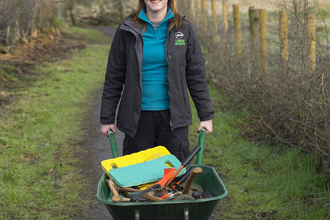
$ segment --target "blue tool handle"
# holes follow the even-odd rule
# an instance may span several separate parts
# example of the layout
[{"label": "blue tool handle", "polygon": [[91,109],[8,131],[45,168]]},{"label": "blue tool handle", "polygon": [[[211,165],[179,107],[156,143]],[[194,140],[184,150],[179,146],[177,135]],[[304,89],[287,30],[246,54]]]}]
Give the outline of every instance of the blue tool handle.
[{"label": "blue tool handle", "polygon": [[202,147],[200,148],[202,149],[198,152],[197,157],[196,164],[201,165],[202,165],[203,153],[204,140],[206,132],[206,129],[204,128],[203,127],[200,131],[199,135],[199,139],[198,146]]},{"label": "blue tool handle", "polygon": [[117,158],[118,156],[118,152],[116,142],[113,131],[110,128],[107,132],[110,142],[110,144],[112,151],[113,158]]}]

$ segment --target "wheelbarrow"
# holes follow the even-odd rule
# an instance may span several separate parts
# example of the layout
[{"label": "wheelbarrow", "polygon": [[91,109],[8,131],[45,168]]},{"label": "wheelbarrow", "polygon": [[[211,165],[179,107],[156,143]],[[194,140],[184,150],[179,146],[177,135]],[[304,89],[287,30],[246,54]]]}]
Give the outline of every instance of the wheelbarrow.
[{"label": "wheelbarrow", "polygon": [[[109,199],[110,190],[107,182],[108,176],[104,173],[99,181],[98,186],[97,194],[96,196],[98,201],[104,204],[114,220],[194,220],[207,220],[210,216],[220,199],[227,197],[228,193],[222,181],[215,170],[211,166],[202,165],[203,150],[205,131],[203,128],[199,135],[199,142],[198,144],[201,148],[197,155],[196,164],[190,164],[190,167],[201,167],[204,171],[196,177],[193,183],[198,184],[204,189],[208,189],[214,197],[192,200],[169,201],[151,202],[128,202],[116,203]],[[110,130],[108,133],[112,150],[113,158],[118,157],[117,148],[114,135]]]}]

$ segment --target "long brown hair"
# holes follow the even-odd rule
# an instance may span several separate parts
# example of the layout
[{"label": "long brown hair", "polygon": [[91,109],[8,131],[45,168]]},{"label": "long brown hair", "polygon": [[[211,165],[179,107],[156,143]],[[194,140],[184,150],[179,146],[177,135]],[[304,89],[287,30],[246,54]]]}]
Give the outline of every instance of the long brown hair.
[{"label": "long brown hair", "polygon": [[[182,22],[183,22],[180,14],[178,11],[175,1],[176,0],[168,0],[168,2],[167,6],[171,9],[173,14],[174,14],[174,17],[170,19],[171,23],[171,25],[169,29],[170,30],[173,28],[177,29],[177,28],[181,26]],[[142,20],[138,17],[143,8],[145,8],[145,5],[144,0],[138,0],[138,5],[136,11],[130,14],[131,19],[135,22],[135,23],[140,29],[142,26],[146,27],[146,22]]]}]

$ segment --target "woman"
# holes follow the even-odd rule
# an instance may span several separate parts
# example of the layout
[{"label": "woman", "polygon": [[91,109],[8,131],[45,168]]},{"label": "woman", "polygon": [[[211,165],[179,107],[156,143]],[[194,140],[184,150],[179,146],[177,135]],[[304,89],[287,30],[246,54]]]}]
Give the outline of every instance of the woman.
[{"label": "woman", "polygon": [[106,135],[109,129],[116,133],[114,124],[117,106],[120,100],[117,119],[117,128],[125,133],[123,148],[123,155],[129,154],[157,146],[164,146],[182,162],[189,153],[188,126],[192,123],[191,112],[187,87],[197,110],[200,121],[197,131],[204,127],[207,131],[206,134],[212,132],[212,120],[215,116],[206,80],[204,60],[200,45],[191,23],[184,17],[179,14],[174,0],[139,0],[137,10],[128,17],[118,28],[111,47],[103,90],[100,121],[101,125],[101,132]]}]

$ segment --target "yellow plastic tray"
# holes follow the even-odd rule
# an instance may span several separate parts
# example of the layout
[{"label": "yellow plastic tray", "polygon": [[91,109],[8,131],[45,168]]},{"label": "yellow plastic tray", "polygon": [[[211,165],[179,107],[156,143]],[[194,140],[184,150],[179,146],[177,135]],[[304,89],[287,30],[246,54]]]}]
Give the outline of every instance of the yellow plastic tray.
[{"label": "yellow plastic tray", "polygon": [[[159,158],[166,155],[168,155],[171,153],[163,146],[156,146],[158,147],[151,148],[146,150],[116,158],[104,160],[101,162],[101,166],[105,173],[110,177],[109,175],[109,171],[114,168],[119,168],[144,162]],[[170,167],[172,166],[168,164],[169,168]]]}]

